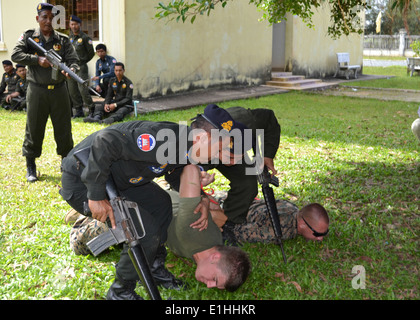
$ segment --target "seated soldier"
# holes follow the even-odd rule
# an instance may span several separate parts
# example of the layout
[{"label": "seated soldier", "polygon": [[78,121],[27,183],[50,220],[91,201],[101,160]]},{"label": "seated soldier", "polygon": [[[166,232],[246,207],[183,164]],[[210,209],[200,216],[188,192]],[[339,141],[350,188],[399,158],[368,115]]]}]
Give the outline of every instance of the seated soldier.
[{"label": "seated soldier", "polygon": [[[7,110],[11,109],[9,104],[7,104],[6,97],[10,94],[14,92],[15,92],[17,81],[18,83],[19,77],[16,72],[16,70],[13,66],[13,63],[9,60],[4,60],[2,62],[4,70],[5,71],[2,77],[2,79],[0,85],[0,102],[1,106]],[[5,92],[7,88],[7,93],[5,93]]]},{"label": "seated soldier", "polygon": [[7,96],[6,97],[6,102],[11,105],[11,111],[19,110],[26,110],[26,95],[28,84],[26,77],[26,75],[27,71],[26,66],[18,64],[16,66],[16,72],[19,76],[20,77],[16,85],[16,87],[15,92],[12,93]]},{"label": "seated soldier", "polygon": [[117,61],[114,57],[107,55],[107,48],[105,44],[98,44],[95,49],[97,54],[99,58],[96,62],[95,69],[95,76],[91,78],[94,83],[94,89],[104,98],[106,97],[109,84],[111,78],[115,77],[114,70],[114,66]]},{"label": "seated soldier", "polygon": [[[95,122],[107,124],[111,124],[115,122],[122,121],[124,117],[133,111],[133,85],[131,80],[124,76],[125,70],[124,64],[120,62],[117,62],[114,67],[115,77],[110,80],[109,86],[104,103],[100,104],[96,104],[94,113],[85,118],[83,122]],[[106,120],[103,118],[107,116]]]}]

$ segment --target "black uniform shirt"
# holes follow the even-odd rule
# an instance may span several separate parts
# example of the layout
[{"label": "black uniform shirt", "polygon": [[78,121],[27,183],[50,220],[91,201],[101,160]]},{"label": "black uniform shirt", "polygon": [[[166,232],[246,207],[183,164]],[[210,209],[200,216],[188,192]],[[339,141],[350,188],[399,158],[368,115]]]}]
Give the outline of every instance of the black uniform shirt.
[{"label": "black uniform shirt", "polygon": [[[169,122],[132,121],[113,125],[92,134],[76,146],[63,161],[63,171],[76,175],[80,175],[88,190],[88,199],[97,201],[106,199],[106,191],[105,186],[109,175],[111,172],[118,189],[123,190],[150,182],[156,177],[166,174],[177,168],[185,166],[188,162],[188,151],[193,143],[188,141],[189,127]],[[91,149],[87,167],[80,171],[80,166],[73,156],[74,152],[87,147]]]}]

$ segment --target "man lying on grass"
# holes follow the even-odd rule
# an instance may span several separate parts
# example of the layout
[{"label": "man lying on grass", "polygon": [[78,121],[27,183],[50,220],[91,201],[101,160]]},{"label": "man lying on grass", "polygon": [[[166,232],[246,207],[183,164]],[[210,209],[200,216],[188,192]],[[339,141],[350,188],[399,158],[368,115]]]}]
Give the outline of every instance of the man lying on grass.
[{"label": "man lying on grass", "polygon": [[[181,175],[181,181],[179,193],[174,191],[169,192],[173,207],[173,217],[168,229],[167,247],[176,255],[194,260],[197,264],[195,275],[196,279],[205,284],[209,288],[215,287],[233,292],[240,287],[250,273],[251,265],[247,254],[242,250],[236,247],[223,246],[221,230],[208,214],[206,222],[197,227],[194,223],[197,219],[198,213],[194,213],[201,200],[201,185],[206,185],[214,180],[214,176],[209,177],[205,172],[201,173],[198,167],[194,165],[186,165]],[[71,231],[70,242],[71,247],[76,254],[86,255],[90,253],[86,244],[91,240],[108,229],[107,225],[89,217],[80,215]],[[202,177],[206,177],[204,182]]]}]

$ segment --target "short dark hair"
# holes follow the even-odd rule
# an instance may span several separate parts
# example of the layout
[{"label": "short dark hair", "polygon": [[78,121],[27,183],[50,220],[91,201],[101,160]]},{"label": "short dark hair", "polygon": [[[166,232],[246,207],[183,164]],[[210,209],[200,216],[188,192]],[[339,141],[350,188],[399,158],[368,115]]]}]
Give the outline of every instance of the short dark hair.
[{"label": "short dark hair", "polygon": [[227,276],[227,280],[225,284],[225,289],[230,292],[236,291],[246,280],[251,271],[251,263],[249,258],[247,254],[241,249],[237,247],[228,246],[220,245],[215,246],[215,247],[221,255],[218,265],[221,271]]},{"label": "short dark hair", "polygon": [[123,63],[121,62],[116,62],[114,66],[114,67],[119,66],[121,66],[124,71],[125,69],[125,67]]},{"label": "short dark hair", "polygon": [[95,48],[96,52],[97,51],[101,49],[104,49],[102,50],[107,51],[107,48],[105,44],[98,44]]}]

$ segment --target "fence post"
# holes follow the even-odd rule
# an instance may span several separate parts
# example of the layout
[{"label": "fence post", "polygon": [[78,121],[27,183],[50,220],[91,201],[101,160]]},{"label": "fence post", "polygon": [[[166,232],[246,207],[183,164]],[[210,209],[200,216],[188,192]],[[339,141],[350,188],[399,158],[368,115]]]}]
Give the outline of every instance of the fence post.
[{"label": "fence post", "polygon": [[400,56],[404,56],[405,54],[405,37],[407,33],[405,29],[400,29],[399,32],[399,54]]}]

